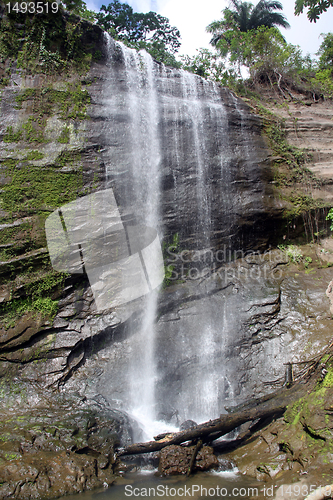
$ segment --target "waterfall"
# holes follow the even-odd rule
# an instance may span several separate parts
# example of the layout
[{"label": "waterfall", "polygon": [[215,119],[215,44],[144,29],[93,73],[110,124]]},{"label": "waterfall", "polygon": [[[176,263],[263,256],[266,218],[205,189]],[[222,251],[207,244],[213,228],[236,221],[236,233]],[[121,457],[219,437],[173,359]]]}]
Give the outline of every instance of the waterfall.
[{"label": "waterfall", "polygon": [[210,247],[210,209],[209,204],[210,200],[209,193],[209,189],[206,178],[208,161],[206,149],[204,129],[205,119],[203,107],[199,97],[198,86],[202,81],[193,74],[181,70],[181,77],[187,116],[190,120],[193,132],[193,143],[196,174],[196,194],[198,205],[201,207],[197,223],[196,234],[197,238],[196,247]]},{"label": "waterfall", "polygon": [[[104,120],[100,132],[105,149],[103,153],[108,186],[113,187],[122,216],[157,230],[161,240],[165,234],[171,240],[175,235],[180,241],[179,251],[188,249],[206,254],[229,244],[236,224],[236,207],[243,203],[235,186],[237,162],[248,154],[246,137],[238,150],[230,133],[230,122],[238,120],[244,121],[241,108],[230,92],[195,75],[158,64],[144,51],[138,52],[108,38],[108,71],[103,84],[101,114]],[[98,390],[105,395],[114,407],[125,410],[147,427],[151,438],[153,422],[164,420],[175,423],[185,419],[202,420],[216,417],[223,409],[225,398],[229,403],[233,396],[231,377],[226,365],[226,352],[237,321],[237,299],[233,300],[221,311],[217,301],[207,297],[191,317],[190,307],[181,313],[181,320],[187,322],[186,330],[179,329],[176,322],[157,320],[157,311],[161,294],[157,290],[142,298],[139,305],[141,316],[133,316],[127,336],[113,344],[108,370],[100,377]]]},{"label": "waterfall", "polygon": [[[136,204],[140,209],[139,217],[146,226],[157,229],[160,217],[160,164],[161,156],[158,129],[159,116],[153,60],[145,51],[136,52],[121,44],[117,44],[124,56],[130,136],[131,140],[128,145],[132,160],[132,174],[133,192]],[[129,395],[128,410],[138,421],[147,426],[156,420],[155,415],[155,361],[154,357],[155,339],[154,325],[156,317],[157,293],[152,291],[143,300],[143,306],[144,313],[140,324],[132,334],[136,340],[129,355],[128,370],[128,377]]]}]

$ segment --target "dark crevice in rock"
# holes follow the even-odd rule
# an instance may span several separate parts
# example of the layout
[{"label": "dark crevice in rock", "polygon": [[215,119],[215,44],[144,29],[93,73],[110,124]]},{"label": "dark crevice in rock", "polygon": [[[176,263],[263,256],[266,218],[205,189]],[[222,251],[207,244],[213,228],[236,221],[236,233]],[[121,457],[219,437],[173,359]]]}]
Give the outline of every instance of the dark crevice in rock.
[{"label": "dark crevice in rock", "polygon": [[321,440],[325,442],[327,441],[326,437],[322,436],[319,431],[317,431],[308,426],[303,417],[302,422],[303,428],[306,433],[313,439],[317,440]]},{"label": "dark crevice in rock", "polygon": [[181,309],[179,304],[186,304],[210,297],[217,294],[222,291],[234,286],[236,284],[231,282],[226,285],[227,286],[216,287],[216,289],[200,293],[193,293],[187,297],[188,291],[186,288],[180,289],[173,294],[172,295],[173,297],[176,296],[176,299],[172,298],[171,300],[167,297],[162,297],[162,300],[166,302],[166,304],[162,304],[158,309],[158,318],[166,314],[175,310],[178,314]]}]

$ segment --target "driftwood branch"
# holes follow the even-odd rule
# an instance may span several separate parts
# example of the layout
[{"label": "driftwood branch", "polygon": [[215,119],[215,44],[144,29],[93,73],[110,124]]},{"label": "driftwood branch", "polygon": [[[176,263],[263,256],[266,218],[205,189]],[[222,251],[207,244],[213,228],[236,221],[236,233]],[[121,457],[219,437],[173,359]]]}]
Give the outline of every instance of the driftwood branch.
[{"label": "driftwood branch", "polygon": [[197,444],[196,445],[192,454],[190,462],[187,473],[187,476],[189,476],[192,474],[195,463],[195,462],[197,455],[203,444],[201,440],[198,440]]},{"label": "driftwood branch", "polygon": [[277,76],[278,76],[277,83],[279,89],[283,97],[286,99],[286,96],[281,87],[280,84],[282,77],[282,75],[276,71],[274,71]]},{"label": "driftwood branch", "polygon": [[253,400],[248,403],[236,408],[232,413],[221,415],[219,419],[212,420],[183,431],[169,435],[158,441],[152,441],[144,443],[136,443],[118,450],[117,456],[148,453],[158,451],[167,446],[172,445],[179,445],[188,441],[201,440],[205,442],[212,441],[230,432],[246,422],[258,420],[264,420],[280,416],[285,412],[287,406],[296,399],[300,397],[307,389],[307,384],[300,384],[289,389],[284,388],[270,395],[258,400]]}]

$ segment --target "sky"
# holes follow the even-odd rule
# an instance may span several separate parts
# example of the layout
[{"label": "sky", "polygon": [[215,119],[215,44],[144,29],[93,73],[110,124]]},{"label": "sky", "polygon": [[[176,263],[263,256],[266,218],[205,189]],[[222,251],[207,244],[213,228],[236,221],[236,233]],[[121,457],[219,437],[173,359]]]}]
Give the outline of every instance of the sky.
[{"label": "sky", "polygon": [[[125,2],[132,6],[134,11],[141,12],[154,11],[168,18],[172,26],[176,26],[180,31],[182,38],[182,45],[178,54],[196,55],[196,49],[203,47],[208,48],[212,48],[209,44],[211,35],[205,32],[206,26],[215,20],[222,19],[221,10],[229,5],[229,0],[206,0],[202,1],[196,0],[128,0]],[[284,8],[283,12],[286,16],[291,28],[287,30],[281,29],[282,33],[288,42],[301,47],[304,55],[308,53],[314,56],[322,42],[321,33],[333,32],[333,7],[329,8],[316,23],[311,23],[307,18],[305,13],[297,17],[293,15],[294,9],[294,0],[280,0]],[[103,3],[107,5],[109,0],[86,0],[87,7],[93,10],[99,11],[100,7]],[[257,4],[257,0],[252,0],[252,3]]]}]

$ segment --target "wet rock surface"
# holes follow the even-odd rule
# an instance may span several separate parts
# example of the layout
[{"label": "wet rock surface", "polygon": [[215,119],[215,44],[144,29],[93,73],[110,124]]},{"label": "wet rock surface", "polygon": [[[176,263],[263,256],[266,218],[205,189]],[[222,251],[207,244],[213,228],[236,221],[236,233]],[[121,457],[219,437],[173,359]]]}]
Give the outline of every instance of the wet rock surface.
[{"label": "wet rock surface", "polygon": [[329,299],[331,303],[331,305],[330,310],[333,315],[333,281],[331,281],[328,286],[327,291],[326,289],[326,294]]},{"label": "wet rock surface", "polygon": [[[0,372],[55,386],[66,382],[94,351],[109,339],[121,339],[132,310],[124,313],[106,311],[98,317],[90,287],[86,277],[59,275],[52,270],[47,252],[44,227],[45,215],[73,198],[112,185],[118,202],[127,215],[140,214],[139,202],[130,195],[128,188],[133,177],[133,159],[127,146],[132,143],[129,124],[131,120],[127,70],[122,51],[112,42],[112,57],[106,60],[107,44],[100,31],[98,41],[103,56],[100,63],[93,64],[88,76],[75,75],[65,84],[59,76],[50,81],[37,75],[26,76],[15,70],[7,87],[2,90],[0,128],[1,152],[0,157],[5,193],[17,185],[22,191],[21,203],[11,207],[9,196],[1,213],[0,236],[0,302],[2,306],[0,328]],[[205,141],[205,162],[209,167],[204,180],[209,188],[212,226],[210,230],[215,244],[229,241],[229,232],[236,243],[240,237],[250,245],[258,235],[260,247],[267,242],[263,221],[271,211],[279,213],[271,199],[269,152],[261,135],[260,119],[249,112],[248,107],[229,91],[184,73],[152,62],[155,79],[154,86],[159,97],[158,116],[159,168],[161,172],[161,212],[160,229],[168,239],[178,233],[185,248],[196,246],[197,223],[201,216],[195,192],[198,177],[196,152],[193,148],[195,129],[193,122],[197,110],[203,118],[201,134]],[[36,144],[21,139],[13,143],[6,140],[7,128],[20,129],[29,119],[36,118],[30,111],[41,106],[45,111],[45,142]],[[67,85],[83,103],[79,118],[65,119],[57,103],[47,101],[51,86],[69,106]],[[39,184],[45,169],[53,176],[52,184]],[[68,144],[58,140],[64,127],[69,130]],[[27,177],[32,194],[28,202],[25,198]],[[230,189],[239,193],[235,207]],[[192,99],[186,99],[189,92],[197,103],[191,111]],[[70,194],[63,188],[73,181]],[[19,107],[15,105],[17,97],[23,98]],[[20,182],[16,176],[27,171]],[[56,316],[49,308],[51,304],[57,311]],[[233,179],[232,188],[227,187],[229,179]],[[21,303],[27,298],[26,311]],[[88,93],[90,105],[86,106]]]},{"label": "wet rock surface", "polygon": [[[128,420],[106,407],[122,410],[128,405],[128,354],[141,355],[134,327],[139,323],[141,303],[120,311],[110,310],[98,315],[87,277],[59,276],[51,268],[46,248],[44,229],[45,215],[74,197],[104,188],[111,183],[119,200],[130,197],[131,205],[125,207],[131,216],[139,210],[128,189],[133,159],[128,152],[130,114],[126,104],[128,85],[124,59],[120,51],[115,49],[113,61],[105,61],[105,41],[100,31],[102,61],[93,65],[89,77],[76,76],[65,84],[57,77],[50,81],[37,75],[24,77],[15,70],[1,96],[1,183],[4,193],[19,173],[28,172],[27,178],[19,176],[12,187],[22,190],[22,203],[1,208],[0,304],[4,313],[0,327],[0,375],[5,407],[2,414],[5,431],[0,463],[4,498],[49,496],[77,492],[112,481],[115,466],[112,451],[116,439],[131,440]],[[315,266],[294,265],[280,252],[229,262],[226,258],[216,269],[204,259],[194,263],[187,257],[196,246],[208,244],[196,239],[202,211],[195,195],[198,170],[193,148],[196,131],[186,109],[192,107],[183,90],[192,91],[189,84],[179,83],[185,74],[153,63],[159,95],[159,120],[162,219],[159,226],[168,241],[177,236],[176,254],[184,252],[185,267],[180,260],[174,270],[178,273],[161,293],[155,349],[159,375],[156,388],[158,417],[177,425],[192,418],[202,421],[219,415],[225,405],[236,404],[253,395],[259,395],[284,382],[284,362],[299,361],[319,351],[331,338],[332,322],[326,290],[332,279],[330,250],[322,247],[317,255],[311,254]],[[207,135],[203,158],[208,169],[200,181],[209,186],[206,210],[211,222],[209,229],[213,251],[228,248],[264,248],[279,230],[284,203],[274,197],[269,152],[262,137],[260,120],[230,92],[197,78],[196,109],[202,116],[200,133]],[[51,83],[66,96],[66,84],[85,102],[88,91],[91,99],[87,117],[63,119],[57,106],[48,109],[43,142],[31,144],[22,140],[11,143],[4,139],[10,126],[18,130],[33,117],[29,111],[41,103],[27,96],[18,108],[15,98],[28,88],[40,97],[48,94]],[[54,409],[55,395],[50,393],[50,408],[43,406],[45,395],[40,396],[40,387],[95,400],[97,407],[93,412],[97,425],[90,428],[87,410],[70,405]],[[44,184],[40,197],[39,182],[44,171],[52,175],[51,195]],[[66,128],[68,143],[58,140]],[[324,119],[327,131],[326,150],[331,132]],[[328,151],[326,173],[332,167]],[[33,194],[26,199],[27,186]],[[174,99],[182,104],[178,108],[173,105]],[[47,306],[56,306],[56,315]],[[112,432],[103,425],[109,421]],[[327,182],[328,201],[331,185]],[[28,296],[34,303],[24,302]]]},{"label": "wet rock surface", "polygon": [[[273,484],[274,498],[281,500],[288,496],[293,499],[302,499],[316,487],[331,484],[331,478],[333,470],[333,453],[332,442],[333,424],[331,411],[333,402],[332,375],[332,368],[330,360],[327,376],[319,376],[313,391],[303,397],[288,408],[283,418],[274,421],[264,428],[251,434],[238,449],[225,456],[235,462],[241,473],[255,478],[261,482],[265,482],[267,487]],[[289,487],[289,496],[286,492]]]},{"label": "wet rock surface", "polygon": [[[184,447],[182,446],[171,445],[166,447],[160,452],[159,471],[162,475],[178,475],[187,473],[193,453],[195,449],[195,446]],[[219,462],[217,458],[214,454],[213,448],[204,445],[199,451],[196,457],[195,464],[192,471],[204,471],[219,467]]]},{"label": "wet rock surface", "polygon": [[[46,215],[68,199],[63,197],[64,188],[56,183],[66,173],[66,186],[73,175],[83,174],[71,195],[75,197],[112,184],[118,201],[130,198],[130,205],[124,208],[131,214],[140,212],[128,192],[129,181],[132,177],[133,159],[128,150],[131,117],[128,102],[128,77],[122,50],[112,42],[112,58],[106,59],[106,41],[99,32],[102,60],[92,65],[89,75],[77,76],[67,84],[79,89],[77,96],[87,104],[86,95],[90,95],[90,106],[82,109],[81,119],[65,120],[56,104],[49,105],[46,123],[45,143],[31,145],[23,140],[13,143],[4,141],[8,125],[20,128],[31,116],[31,107],[40,105],[49,83],[46,77],[21,75],[15,70],[2,94],[0,132],[4,190],[10,185],[16,174],[27,169],[41,173],[46,168],[55,174],[52,191],[60,190],[57,202],[45,192],[41,201],[37,190],[29,202],[1,212],[0,302],[6,314],[0,328],[0,374],[9,380],[16,377],[55,388],[65,386],[70,390],[77,382],[79,392],[102,393],[117,407],[127,404],[123,396],[127,389],[125,354],[138,348],[135,337],[130,341],[128,332],[138,319],[141,303],[126,311],[107,311],[98,316],[87,278],[60,276],[52,271],[45,245],[44,223]],[[161,228],[167,240],[178,236],[177,253],[208,243],[195,240],[202,215],[195,192],[199,174],[193,145],[196,133],[193,117],[198,112],[203,119],[200,132],[207,139],[201,152],[208,168],[200,182],[206,184],[209,203],[205,209],[210,219],[210,245],[221,252],[231,248],[264,248],[275,229],[274,224],[280,217],[283,204],[274,197],[270,164],[270,153],[261,134],[261,123],[245,104],[228,90],[153,62],[156,92],[160,97],[158,108],[159,167],[161,171]],[[227,334],[233,337],[233,343],[218,347],[214,362],[222,368],[221,360],[232,350],[234,358],[239,356],[245,366],[250,347],[254,348],[256,360],[250,370],[253,375],[251,385],[247,385],[248,373],[241,368],[239,386],[235,392],[227,382],[233,375],[228,366],[218,378],[208,380],[207,384],[219,393],[219,400],[242,399],[240,383],[247,394],[260,390],[255,378],[268,376],[256,373],[262,350],[260,341],[271,345],[275,357],[272,378],[285,357],[274,342],[289,326],[282,328],[284,311],[297,283],[288,285],[285,296],[277,281],[245,276],[252,268],[258,270],[257,264],[245,263],[239,277],[225,280],[225,271],[207,278],[207,262],[201,261],[191,270],[186,264],[182,278],[181,261],[174,267],[177,274],[161,296],[157,346],[167,358],[157,360],[161,376],[159,415],[167,419],[176,414],[179,401],[175,398],[166,409],[162,404],[167,392],[176,394],[189,388],[192,374],[198,375],[195,347],[204,329],[216,327],[217,336],[211,339],[211,347]],[[31,310],[24,312],[21,301],[37,290],[47,302],[28,304]],[[266,315],[267,323],[250,322],[246,307],[258,309],[254,320]],[[78,376],[71,387],[71,377],[83,367],[89,371],[89,379]],[[13,106],[26,87],[34,91],[23,99],[20,108]],[[58,141],[63,126],[70,129],[68,144]],[[188,414],[174,417],[178,424],[192,416],[190,407]],[[56,315],[41,307],[51,302],[57,309]],[[64,84],[59,77],[51,83],[60,92]],[[112,364],[110,374],[111,384],[105,379],[107,362]],[[288,313],[291,321],[291,314],[303,321],[302,314]],[[237,301],[240,296],[242,304],[239,317]],[[202,351],[203,357],[211,356],[207,349]],[[204,407],[208,403],[201,393]],[[255,293],[261,305],[256,306]],[[228,318],[236,314],[236,321]],[[64,90],[63,99],[69,98]]]},{"label": "wet rock surface", "polygon": [[192,420],[187,420],[181,424],[179,428],[180,431],[187,430],[185,429],[190,429],[194,427],[198,424]]},{"label": "wet rock surface", "polygon": [[[252,397],[256,397],[271,392],[285,382],[286,362],[301,362],[316,354],[328,344],[332,335],[332,319],[329,300],[326,294],[327,287],[332,278],[332,270],[316,257],[317,245],[300,247],[304,255],[303,261],[298,264],[292,263],[284,251],[274,251],[261,255],[253,255],[237,261],[197,280],[188,280],[168,287],[161,295],[156,343],[159,379],[156,384],[156,397],[158,405],[158,417],[179,426],[184,420],[193,419],[199,423],[215,418],[225,411],[223,406],[232,406]],[[76,388],[87,394],[102,393],[111,405],[117,405],[114,394],[124,402],[128,393],[126,357],[130,351],[138,349],[135,335],[122,338],[112,346],[101,349],[97,357],[88,359],[85,364],[66,385],[68,390]],[[209,341],[203,342],[201,337],[208,332]],[[306,256],[314,260],[309,267]],[[294,370],[296,376],[299,368],[296,364]],[[100,370],[96,377],[97,363]],[[147,440],[142,436],[139,440]]]},{"label": "wet rock surface", "polygon": [[[60,495],[72,494],[99,487],[106,487],[113,483],[118,464],[115,455],[115,447],[131,441],[129,420],[126,416],[102,406],[95,401],[83,401],[79,399],[66,399],[49,394],[43,394],[43,403],[29,405],[29,395],[22,407],[1,408],[0,473],[1,480],[0,489],[0,498],[30,499],[35,498],[54,498]],[[49,397],[49,405],[45,404]]]},{"label": "wet rock surface", "polygon": [[[227,317],[237,317],[237,323],[227,323],[231,333],[227,354],[237,360],[237,370],[232,371],[232,362],[226,368],[217,355],[215,369],[222,368],[230,380],[243,391],[229,395],[224,391],[222,405],[231,406],[248,398],[245,392],[254,396],[269,392],[284,382],[286,361],[298,362],[310,359],[328,344],[332,335],[332,318],[329,298],[325,293],[332,277],[331,268],[325,266],[325,261],[315,260],[318,253],[317,245],[299,247],[303,255],[302,263],[292,263],[284,251],[273,251],[263,255],[253,255],[230,264],[217,274],[208,275],[198,282],[193,280],[168,287],[162,295],[160,305],[161,316],[157,326],[163,334],[164,371],[175,375],[159,382],[164,415],[169,414],[172,422],[176,417],[172,408],[165,408],[165,398],[174,398],[181,378],[187,379],[199,390],[195,377],[197,361],[190,353],[191,342],[195,341],[195,333],[200,333],[200,307],[212,307],[222,332]],[[60,387],[61,393],[81,393],[81,400],[87,397],[97,423],[97,433],[90,433],[87,416],[90,409],[69,406],[57,412],[43,408],[35,418],[33,408],[38,407],[45,398],[43,394],[36,398],[36,385],[23,383],[21,378],[8,379],[2,386],[9,408],[5,409],[2,419],[9,428],[4,432],[13,437],[3,442],[1,471],[7,479],[10,470],[13,474],[4,486],[6,492],[43,492],[44,497],[55,495],[53,491],[76,492],[112,481],[115,467],[111,450],[119,437],[124,445],[132,440],[131,421],[110,409],[118,406],[114,396],[124,397],[121,391],[127,381],[118,364],[123,362],[126,370],[126,353],[134,339],[118,323],[113,327],[107,327],[99,348],[92,354],[90,344],[81,343],[84,361]],[[261,434],[229,457],[237,464],[241,471],[260,480],[288,480],[288,474],[315,473],[316,467],[330,470],[330,461],[326,463],[320,447],[322,442],[327,457],[326,443],[330,442],[326,434],[320,439],[321,431],[329,432],[331,388],[327,387],[324,398],[318,394],[307,407],[315,412],[312,416],[305,409],[294,424],[280,420],[270,429]],[[182,351],[188,358],[178,365],[178,370],[185,369],[182,375],[175,373],[170,361],[174,353],[174,343],[185,340],[183,331],[191,331],[188,349]],[[29,381],[41,376],[41,367],[45,366],[45,376],[40,384],[46,383],[51,365],[40,360],[41,366],[33,370],[38,363],[23,364],[20,370]],[[167,468],[174,472],[187,468],[180,460],[173,470],[171,455]],[[68,483],[57,472],[59,460],[63,461]],[[109,422],[110,418],[119,423],[110,425],[113,430],[110,435],[100,420]],[[95,321],[105,322],[105,317],[81,322],[82,331]],[[314,453],[303,461],[297,453],[311,448]],[[35,479],[24,481],[18,479],[20,469],[28,479],[39,471]],[[316,402],[320,396],[324,410],[321,416]],[[40,455],[44,468],[38,469],[35,457]],[[203,387],[200,397],[207,403],[206,393]],[[65,337],[52,340],[66,345]],[[67,430],[63,431],[61,422],[69,422]],[[239,298],[237,312],[235,316],[235,297]],[[144,441],[144,436],[140,436],[136,428],[136,439]],[[313,261],[309,266],[305,256],[311,256]],[[175,327],[176,336],[169,336]],[[292,452],[287,451],[293,440]],[[55,395],[50,394],[50,406]],[[299,368],[294,365],[295,377]],[[73,475],[66,468],[76,471]],[[73,425],[77,414],[77,425]],[[317,434],[310,439],[311,432]],[[106,437],[106,447],[102,445]]]}]

